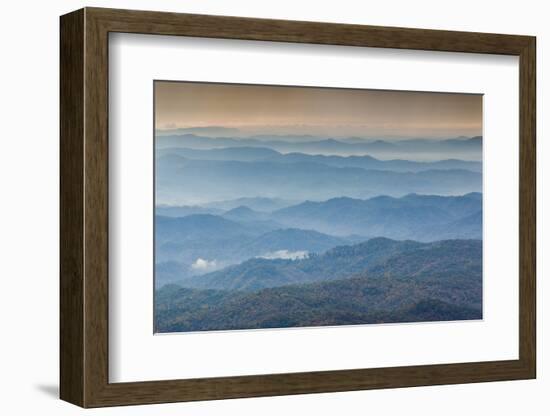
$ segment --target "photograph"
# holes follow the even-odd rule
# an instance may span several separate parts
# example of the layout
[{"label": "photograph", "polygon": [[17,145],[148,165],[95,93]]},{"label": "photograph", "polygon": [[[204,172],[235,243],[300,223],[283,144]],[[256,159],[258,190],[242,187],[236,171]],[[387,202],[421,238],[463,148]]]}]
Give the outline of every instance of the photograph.
[{"label": "photograph", "polygon": [[476,320],[482,320],[482,214],[482,94],[475,94],[170,81],[158,80],[154,82],[154,156],[155,160],[154,255],[154,333],[158,333]]}]

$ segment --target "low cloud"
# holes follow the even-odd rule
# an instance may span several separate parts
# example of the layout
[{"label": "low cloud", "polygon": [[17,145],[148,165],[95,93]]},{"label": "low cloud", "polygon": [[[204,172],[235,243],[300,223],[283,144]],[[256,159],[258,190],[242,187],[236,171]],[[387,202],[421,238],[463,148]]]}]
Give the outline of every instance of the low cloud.
[{"label": "low cloud", "polygon": [[198,258],[191,266],[191,267],[194,271],[201,272],[209,272],[218,269],[218,264],[216,260],[211,260],[211,261],[200,258]]},{"label": "low cloud", "polygon": [[258,257],[266,259],[280,259],[297,260],[306,259],[309,255],[308,251],[297,251],[281,250],[277,250],[279,251],[270,252]]}]

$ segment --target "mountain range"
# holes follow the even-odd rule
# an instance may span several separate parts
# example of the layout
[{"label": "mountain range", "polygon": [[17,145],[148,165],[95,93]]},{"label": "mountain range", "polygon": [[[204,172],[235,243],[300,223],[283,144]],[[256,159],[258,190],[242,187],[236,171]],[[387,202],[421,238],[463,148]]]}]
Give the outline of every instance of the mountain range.
[{"label": "mountain range", "polygon": [[[202,276],[205,280],[200,289],[167,284],[156,292],[155,307],[155,331],[162,332],[333,325],[476,319],[482,318],[481,242],[474,240],[452,240],[425,244],[410,241],[400,242],[384,239],[374,239],[360,245],[336,248],[324,255],[293,262],[271,261],[275,267],[262,270],[260,276],[244,262],[240,275],[234,268],[211,275]],[[327,266],[342,273],[336,276],[327,270]],[[302,274],[287,272],[290,267]]]},{"label": "mountain range", "polygon": [[368,236],[382,236],[399,239],[413,239],[421,241],[428,241],[446,238],[481,238],[481,223],[482,198],[480,193],[471,193],[461,196],[441,196],[410,194],[400,198],[382,196],[364,200],[348,198],[335,198],[321,202],[306,201],[301,204],[285,208],[274,212],[270,218],[287,226],[298,226],[317,230],[325,233],[338,235],[357,234]]},{"label": "mountain range", "polygon": [[266,134],[247,136],[240,130],[217,126],[157,132],[155,139],[155,332],[215,330],[478,319],[482,317],[482,248],[483,226],[482,168],[483,137],[460,137],[448,139],[410,138],[406,140],[372,138]]},{"label": "mountain range", "polygon": [[[245,206],[240,206],[218,214],[193,214],[182,217],[156,216],[155,224],[156,263],[172,262],[172,267],[157,268],[157,283],[174,282],[200,273],[202,269],[192,269],[193,263],[200,258],[215,263],[217,269],[250,259],[262,263],[258,257],[290,256],[294,253],[320,254],[336,246],[357,243],[373,237],[386,237],[404,240],[408,239],[427,242],[445,239],[480,239],[482,235],[482,194],[474,193],[458,197],[447,197],[411,194],[401,198],[379,197],[366,200],[338,198],[320,202],[306,202],[271,212],[259,212]],[[172,207],[184,213],[186,207]]]},{"label": "mountain range", "polygon": [[349,167],[336,167],[321,163],[308,162],[283,163],[268,161],[255,161],[197,160],[171,154],[160,157],[157,162],[156,179],[156,197],[159,202],[174,205],[181,201],[196,201],[200,206],[209,202],[234,198],[237,190],[242,197],[247,196],[299,200],[323,200],[340,196],[365,199],[376,195],[402,196],[411,193],[450,195],[458,195],[470,192],[480,192],[482,188],[481,173],[463,169],[427,170],[416,172],[400,172]]},{"label": "mountain range", "polygon": [[380,160],[368,155],[354,156],[342,156],[318,154],[314,155],[302,153],[288,153],[284,154],[265,147],[240,147],[218,148],[205,150],[201,149],[181,148],[162,148],[158,150],[156,156],[160,158],[167,155],[175,155],[194,160],[210,160],[239,161],[243,162],[252,161],[259,161],[289,163],[317,163],[337,167],[354,167],[366,169],[385,170],[399,172],[417,172],[427,170],[438,170],[461,169],[481,172],[481,162],[452,159],[424,162],[397,159],[387,160]]},{"label": "mountain range", "polygon": [[157,135],[155,139],[157,149],[176,147],[196,149],[207,149],[245,147],[264,147],[284,153],[299,152],[309,154],[319,154],[347,156],[361,154],[368,154],[372,156],[385,158],[399,155],[408,159],[427,160],[442,159],[441,155],[452,154],[454,158],[473,160],[480,160],[483,139],[479,136],[468,138],[458,138],[442,140],[422,139],[393,141],[381,140],[349,140],[329,138],[320,138],[307,141],[281,138],[279,137],[275,140],[253,138],[214,137],[200,136],[193,134],[175,135]]},{"label": "mountain range", "polygon": [[336,280],[362,273],[377,277],[387,277],[394,272],[399,276],[415,274],[417,270],[430,275],[443,270],[450,270],[456,274],[460,272],[466,275],[477,272],[481,267],[480,257],[475,257],[481,250],[481,240],[445,240],[432,243],[421,243],[414,241],[399,241],[383,238],[375,238],[362,243],[350,246],[338,246],[320,255],[313,254],[307,258],[299,260],[271,259],[254,258],[237,265],[227,267],[221,270],[181,281],[180,285],[191,288],[248,291],[254,291],[265,288],[320,281]]}]

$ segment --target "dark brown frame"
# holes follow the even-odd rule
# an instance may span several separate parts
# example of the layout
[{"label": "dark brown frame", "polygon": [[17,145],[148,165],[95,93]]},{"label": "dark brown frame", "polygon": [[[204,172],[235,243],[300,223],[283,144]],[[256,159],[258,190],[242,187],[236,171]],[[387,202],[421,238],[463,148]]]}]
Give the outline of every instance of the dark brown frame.
[{"label": "dark brown frame", "polygon": [[[535,37],[523,36],[275,20],[91,8],[85,8],[63,16],[60,21],[61,37],[60,51],[61,81],[60,104],[61,153],[60,332],[60,395],[62,399],[83,407],[91,407],[328,392],[536,378],[536,254],[535,106],[536,42]],[[116,32],[322,44],[511,55],[519,56],[520,74],[520,142],[520,185],[519,360],[280,374],[126,383],[109,383],[108,376],[108,63],[108,36],[109,32]]]}]

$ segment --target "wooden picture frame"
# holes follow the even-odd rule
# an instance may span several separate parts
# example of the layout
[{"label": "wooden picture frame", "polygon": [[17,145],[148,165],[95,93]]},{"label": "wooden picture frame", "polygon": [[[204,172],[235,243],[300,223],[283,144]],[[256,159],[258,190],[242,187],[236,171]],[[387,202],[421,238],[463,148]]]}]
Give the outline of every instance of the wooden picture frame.
[{"label": "wooden picture frame", "polygon": [[[60,111],[61,148],[60,345],[60,398],[83,407],[94,407],[343,391],[508,380],[530,379],[536,377],[536,307],[535,270],[536,262],[535,93],[535,37],[523,36],[306,22],[92,8],[86,8],[62,16],[60,21],[61,39],[61,72]],[[108,35],[113,32],[356,46],[507,55],[518,56],[520,69],[519,115],[520,123],[520,229],[519,308],[519,359],[515,360],[298,373],[123,383],[110,383],[108,377],[108,139]]]}]

